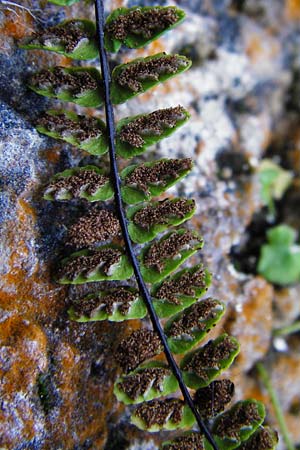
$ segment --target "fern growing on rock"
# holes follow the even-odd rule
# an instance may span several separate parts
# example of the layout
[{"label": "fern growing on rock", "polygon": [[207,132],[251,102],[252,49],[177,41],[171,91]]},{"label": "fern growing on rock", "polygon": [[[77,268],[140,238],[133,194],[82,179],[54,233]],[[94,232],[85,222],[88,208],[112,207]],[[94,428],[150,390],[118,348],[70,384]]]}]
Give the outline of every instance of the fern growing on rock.
[{"label": "fern growing on rock", "polygon": [[[191,199],[167,197],[162,200],[156,198],[192,171],[193,162],[188,158],[176,159],[167,158],[130,165],[118,173],[117,157],[129,160],[147,151],[148,147],[167,137],[189,119],[189,113],[180,105],[125,118],[115,125],[112,105],[122,103],[189,69],[192,63],[184,56],[161,53],[120,64],[110,74],[106,51],[115,52],[123,45],[129,48],[141,48],[184,20],[185,12],[173,6],[120,8],[112,12],[105,22],[102,0],[95,0],[96,24],[87,20],[71,19],[26,39],[20,46],[27,49],[37,48],[53,51],[77,60],[88,60],[100,55],[101,73],[93,67],[54,67],[34,74],[29,81],[29,87],[39,94],[88,107],[105,107],[106,125],[102,119],[63,110],[49,110],[38,120],[37,129],[50,137],[63,140],[100,158],[108,152],[110,159],[110,171],[96,166],[73,167],[55,175],[46,188],[43,198],[54,201],[70,201],[77,199],[97,204],[95,208],[81,218],[69,229],[66,245],[76,250],[61,262],[55,279],[61,284],[80,284],[99,281],[99,290],[76,301],[69,311],[69,319],[84,322],[108,320],[116,322],[149,317],[154,329],[149,329],[148,319],[143,320],[141,328],[119,343],[116,353],[116,360],[122,371],[115,383],[114,392],[118,400],[133,408],[131,420],[138,428],[152,432],[163,430],[189,430],[162,444],[163,450],[228,449],[274,449],[277,442],[276,432],[264,426],[265,410],[262,403],[252,399],[238,402],[224,412],[234,393],[233,382],[219,377],[233,362],[240,349],[236,338],[224,334],[197,347],[225,313],[225,305],[216,298],[201,298],[209,286],[211,275],[202,265],[180,267],[202,248],[204,242],[197,232],[184,225],[195,213],[195,201]],[[109,288],[101,286],[101,281],[114,281],[114,287]],[[56,0],[59,5],[70,5],[74,0]],[[180,366],[175,360],[173,354],[180,355]],[[166,354],[164,360],[155,358],[162,353]]]}]

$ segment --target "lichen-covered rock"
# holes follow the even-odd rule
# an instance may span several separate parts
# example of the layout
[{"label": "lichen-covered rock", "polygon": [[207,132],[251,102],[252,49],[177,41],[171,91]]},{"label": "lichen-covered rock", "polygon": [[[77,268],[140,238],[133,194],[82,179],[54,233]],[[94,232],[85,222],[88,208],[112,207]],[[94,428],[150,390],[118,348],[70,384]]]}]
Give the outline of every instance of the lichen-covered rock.
[{"label": "lichen-covered rock", "polygon": [[[61,204],[42,201],[42,190],[53,174],[75,165],[97,164],[97,158],[39,134],[34,127],[35,119],[53,103],[27,90],[26,80],[35,71],[57,64],[67,67],[71,62],[63,57],[39,51],[26,52],[17,48],[15,41],[40,29],[41,25],[51,26],[69,17],[92,17],[94,5],[79,2],[66,9],[35,0],[22,5],[32,10],[0,4],[0,91],[0,169],[1,173],[0,220],[2,234],[0,275],[1,341],[0,353],[3,405],[0,417],[0,446],[11,450],[28,449],[49,450],[54,448],[112,450],[123,448],[152,450],[158,448],[159,437],[148,436],[118,422],[119,411],[112,393],[116,364],[112,357],[112,348],[139,325],[134,323],[131,327],[104,323],[82,324],[68,321],[66,313],[70,299],[97,290],[96,286],[66,288],[53,283],[54,263],[63,257],[63,243],[67,235],[66,228],[80,216],[89,212],[88,205],[79,201]],[[152,160],[157,157],[192,158],[195,164],[192,174],[170,193],[196,198],[198,211],[192,222],[204,238],[203,258],[215,277],[209,295],[224,300],[229,309],[221,325],[236,336],[241,344],[241,353],[232,372],[238,397],[256,395],[266,401],[266,396],[256,389],[256,381],[243,374],[269,351],[272,327],[286,324],[298,316],[298,286],[275,294],[276,316],[272,312],[273,288],[261,278],[238,273],[230,261],[231,248],[243,241],[246,227],[262,204],[255,168],[271,144],[286,163],[299,177],[300,169],[299,117],[300,67],[298,26],[300,7],[297,1],[178,0],[173,3],[186,9],[187,19],[179,28],[143,49],[121,53],[114,57],[116,63],[161,51],[182,53],[193,59],[193,68],[184,74],[115,109],[117,119],[182,104],[192,115],[191,120],[175,134],[147,151],[140,160]],[[272,367],[274,384],[278,389],[295,442],[299,442],[298,360],[296,355],[278,355]],[[295,207],[300,189],[296,182],[286,207],[280,208],[293,224],[300,224]],[[106,11],[120,6],[153,5],[153,0],[115,0],[105,3]],[[286,153],[289,141],[293,149]]]}]

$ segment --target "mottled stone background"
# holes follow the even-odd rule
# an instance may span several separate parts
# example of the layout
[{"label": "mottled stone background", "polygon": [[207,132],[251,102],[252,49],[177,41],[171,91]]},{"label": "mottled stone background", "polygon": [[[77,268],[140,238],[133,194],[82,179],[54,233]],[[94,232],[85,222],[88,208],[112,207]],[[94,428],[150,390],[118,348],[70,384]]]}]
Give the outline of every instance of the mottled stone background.
[{"label": "mottled stone background", "polygon": [[[215,333],[225,330],[237,336],[242,346],[241,354],[229,374],[236,384],[236,398],[256,397],[268,403],[268,422],[275,423],[271,405],[253,370],[255,363],[261,359],[265,360],[281,403],[294,442],[300,444],[300,351],[299,336],[295,335],[285,340],[272,341],[271,328],[292,323],[300,315],[299,286],[278,290],[254,273],[259,239],[265,233],[266,225],[256,170],[261,158],[269,156],[294,173],[293,185],[278,206],[279,220],[299,228],[300,122],[300,0],[179,0],[175,2],[187,11],[188,19],[180,27],[142,51],[122,52],[118,60],[161,51],[183,52],[193,58],[193,68],[185,74],[117,108],[116,118],[180,104],[188,108],[192,115],[190,122],[177,133],[147,153],[146,158],[188,156],[195,160],[195,170],[177,189],[180,193],[197,198],[198,210],[194,223],[206,240],[201,257],[215,276],[209,293],[225,301],[228,306],[226,317]],[[9,450],[156,449],[163,436],[140,433],[128,424],[128,413],[116,401],[111,392],[118,369],[112,353],[118,341],[140,323],[112,324],[107,323],[77,324],[69,321],[66,312],[69,302],[85,289],[61,287],[52,281],[53,264],[64,254],[63,242],[66,229],[88,206],[82,203],[56,204],[42,200],[43,187],[53,173],[75,165],[96,161],[92,157],[69,146],[40,135],[34,128],[35,117],[54,103],[31,92],[26,86],[27,77],[38,69],[56,64],[69,65],[71,60],[41,51],[26,52],[17,48],[18,39],[38,29],[57,23],[67,17],[93,17],[93,6],[84,1],[65,9],[38,1],[21,0],[22,5],[29,8],[34,18],[25,10],[0,2],[0,116],[0,161],[1,183],[0,217],[2,236],[1,244],[0,413],[0,447]],[[123,5],[149,5],[152,1],[115,1],[106,2],[107,10]],[[239,263],[240,272],[235,268],[234,261]]]}]

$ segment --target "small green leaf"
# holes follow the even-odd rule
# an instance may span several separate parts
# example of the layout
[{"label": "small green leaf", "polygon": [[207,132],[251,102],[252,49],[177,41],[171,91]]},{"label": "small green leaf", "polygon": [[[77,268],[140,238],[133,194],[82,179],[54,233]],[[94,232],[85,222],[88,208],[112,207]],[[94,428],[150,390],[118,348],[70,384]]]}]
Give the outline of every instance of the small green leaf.
[{"label": "small green leaf", "polygon": [[60,139],[90,153],[91,154],[99,156],[105,154],[108,150],[108,142],[105,123],[99,118],[80,115],[75,114],[74,112],[63,110],[49,110],[39,118],[36,127],[39,132],[54,138],[56,139]]},{"label": "small green leaf", "polygon": [[275,214],[275,209],[274,200],[278,200],[282,198],[285,192],[292,182],[293,176],[291,172],[285,170],[281,167],[269,159],[264,159],[261,163],[258,170],[259,178],[261,185],[261,196],[263,201],[269,208],[270,213],[273,215]]},{"label": "small green leaf", "polygon": [[106,245],[94,250],[84,250],[74,253],[69,257],[62,260],[58,276],[58,282],[61,284],[81,284],[89,282],[94,282],[98,281],[111,280],[115,281],[129,279],[133,274],[133,269],[126,256],[120,247],[110,245]]},{"label": "small green leaf", "polygon": [[215,299],[207,298],[196,303],[169,320],[165,326],[165,333],[168,338],[168,343],[171,351],[176,354],[184,353],[189,350],[202,340],[213,327],[219,322],[225,311],[225,305],[221,302]]},{"label": "small green leaf", "polygon": [[64,21],[41,32],[38,32],[24,39],[20,46],[22,49],[41,49],[55,52],[63,55],[69,58],[80,60],[87,60],[96,58],[98,55],[98,50],[95,38],[96,28],[94,23],[88,20],[72,19]]},{"label": "small green leaf", "polygon": [[118,400],[126,404],[136,404],[155,399],[155,398],[168,395],[177,391],[178,387],[178,383],[175,377],[167,366],[161,363],[155,362],[151,362],[140,367],[126,376],[123,376],[117,379],[115,383],[114,392]]},{"label": "small green leaf", "polygon": [[144,243],[152,240],[161,232],[165,231],[171,225],[177,226],[191,218],[195,212],[195,201],[190,199],[173,198],[175,199],[168,199],[158,202],[152,202],[148,204],[140,204],[136,206],[129,207],[127,211],[127,216],[130,221],[128,226],[128,230],[131,238],[135,243]]},{"label": "small green leaf", "polygon": [[81,106],[92,107],[96,107],[102,105],[103,101],[103,93],[100,73],[95,68],[89,67],[56,67],[46,69],[33,75],[29,81],[29,87],[35,92],[46,97],[55,98],[65,101],[75,103]]},{"label": "small green leaf", "polygon": [[262,246],[258,265],[258,272],[269,281],[281,285],[286,285],[300,281],[300,246],[295,244],[296,236],[296,231],[292,228],[286,225],[280,225],[270,229],[267,234],[268,243]]},{"label": "small green leaf", "polygon": [[185,124],[190,117],[190,114],[180,105],[176,107],[157,110],[148,114],[142,114],[132,117],[125,118],[118,122],[116,129],[117,130],[116,143],[116,151],[119,156],[128,159],[141,154],[145,152],[148,147],[171,135],[173,133],[180,127]]},{"label": "small green leaf", "polygon": [[237,449],[238,450],[275,450],[277,446],[278,442],[278,435],[276,431],[269,427],[264,427],[260,426],[255,432],[255,433],[251,435],[249,439],[242,443]]},{"label": "small green leaf", "polygon": [[123,201],[129,204],[133,204],[145,201],[146,200],[151,200],[152,197],[160,195],[188,174],[192,168],[192,161],[188,158],[183,159],[163,159],[152,162],[129,166],[122,171],[121,175],[121,179],[123,179],[122,194]]},{"label": "small green leaf", "polygon": [[82,198],[92,202],[109,200],[113,195],[113,190],[109,178],[102,173],[104,171],[95,166],[84,166],[82,167],[77,167],[69,169],[55,175],[45,190],[44,199],[49,200],[68,200],[78,198]]},{"label": "small green leaf", "polygon": [[139,319],[145,317],[147,313],[146,307],[143,301],[139,296],[137,291],[131,288],[126,288],[122,287],[106,291],[102,291],[91,294],[82,299],[79,299],[69,310],[69,318],[78,322],[87,322],[108,320],[114,322],[119,322],[131,319]]},{"label": "small green leaf", "polygon": [[159,317],[169,317],[185,309],[194,303],[206,292],[211,281],[211,275],[201,264],[190,268],[181,270],[171,277],[167,278],[161,283],[154,286],[151,293],[153,298],[153,304]]},{"label": "small green leaf", "polygon": [[188,387],[195,389],[206,386],[210,383],[232,364],[240,349],[238,341],[225,333],[214,340],[209,341],[206,345],[197,350],[186,355],[183,359],[180,365],[183,372],[183,377]]},{"label": "small green leaf", "polygon": [[249,399],[250,400],[239,401],[229,410],[217,417],[214,423],[212,431],[217,445],[220,450],[229,450],[237,448],[241,443],[249,438],[263,422],[265,417],[265,409],[263,404],[257,400]]},{"label": "small green leaf", "polygon": [[105,45],[108,52],[117,52],[123,43],[127,48],[138,48],[143,47],[159,37],[166,32],[181,23],[185,17],[184,11],[172,6],[164,7],[157,6],[153,7],[145,7],[119,8],[113,11],[107,18],[105,32]]},{"label": "small green leaf", "polygon": [[173,440],[171,441],[167,441],[162,444],[161,450],[184,450],[185,448],[189,449],[198,450],[205,450],[204,443],[204,439],[202,434],[194,432],[188,432],[184,434],[177,437]]},{"label": "small green leaf", "polygon": [[191,65],[191,61],[185,57],[180,55],[168,55],[164,53],[161,53],[143,58],[138,58],[128,63],[115,67],[112,73],[111,95],[112,103],[115,104],[125,103],[127,100],[147,91],[149,89],[187,70]]},{"label": "small green leaf", "polygon": [[169,398],[162,400],[153,400],[149,402],[141,404],[135,411],[131,417],[131,422],[142,430],[146,430],[150,432],[154,432],[162,430],[171,430],[185,428],[189,428],[195,423],[195,418],[189,407],[183,404],[185,403],[178,399]]},{"label": "small green leaf", "polygon": [[145,281],[152,284],[159,282],[171,273],[175,271],[179,266],[191,256],[203,247],[203,239],[196,233],[185,229],[181,229],[169,233],[163,236],[160,240],[155,242],[148,246],[144,247],[141,253],[141,272]]}]

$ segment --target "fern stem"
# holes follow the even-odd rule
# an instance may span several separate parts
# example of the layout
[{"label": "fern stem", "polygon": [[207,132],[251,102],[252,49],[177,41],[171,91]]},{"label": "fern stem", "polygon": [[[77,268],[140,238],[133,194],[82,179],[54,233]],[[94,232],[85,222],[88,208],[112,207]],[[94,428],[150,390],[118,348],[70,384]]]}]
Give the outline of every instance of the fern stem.
[{"label": "fern stem", "polygon": [[284,416],[277,394],[272,385],[269,375],[265,367],[262,363],[257,363],[256,366],[259,375],[270,397],[271,402],[274,409],[275,415],[285,443],[287,450],[296,450],[291,439],[289,433]]},{"label": "fern stem", "polygon": [[114,194],[116,209],[119,219],[127,252],[133,267],[140,293],[145,303],[154,329],[158,334],[161,340],[167,360],[177,380],[185,401],[192,411],[200,429],[214,450],[219,450],[208,427],[201,417],[184,382],[181,372],[169,348],[167,340],[159,320],[152,303],[151,297],[141,274],[138,261],[134,251],[128,231],[127,220],[125,213],[121,196],[121,183],[118,172],[115,147],[115,134],[114,113],[110,96],[110,73],[107,56],[104,44],[104,8],[102,0],[95,0],[95,10],[98,42],[102,75],[104,90],[105,106],[105,110],[109,142],[109,151],[110,159],[111,177],[114,188]]},{"label": "fern stem", "polygon": [[297,321],[290,325],[289,325],[276,329],[273,330],[273,335],[274,337],[281,336],[285,336],[290,334],[295,333],[300,331],[300,321]]}]

